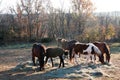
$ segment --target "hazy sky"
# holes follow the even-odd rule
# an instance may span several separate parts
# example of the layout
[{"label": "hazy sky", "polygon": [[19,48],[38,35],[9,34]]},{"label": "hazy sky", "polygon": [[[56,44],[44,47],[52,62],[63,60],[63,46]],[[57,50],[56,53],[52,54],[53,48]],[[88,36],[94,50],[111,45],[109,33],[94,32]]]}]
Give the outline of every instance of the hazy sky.
[{"label": "hazy sky", "polygon": [[102,12],[115,11],[120,11],[120,0],[92,0],[92,1],[96,7],[97,8],[96,11],[98,12]]},{"label": "hazy sky", "polygon": [[[91,0],[95,6],[96,8],[96,12],[102,12],[115,11],[120,11],[120,0]],[[6,10],[11,6],[14,6],[18,0],[2,0],[2,4],[1,2],[0,10],[1,8],[5,8],[3,9]],[[68,0],[52,0],[54,6],[57,7],[61,6],[61,4],[64,4],[64,6],[62,7],[67,8],[70,6]]]}]

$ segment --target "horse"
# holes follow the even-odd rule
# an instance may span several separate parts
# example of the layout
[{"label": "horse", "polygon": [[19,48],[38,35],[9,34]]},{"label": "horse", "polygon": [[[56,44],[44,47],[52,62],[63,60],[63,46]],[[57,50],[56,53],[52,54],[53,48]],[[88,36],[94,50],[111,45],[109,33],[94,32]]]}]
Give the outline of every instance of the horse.
[{"label": "horse", "polygon": [[44,70],[44,59],[45,49],[44,45],[38,43],[34,43],[32,49],[32,57],[33,65],[36,66],[35,61],[35,57],[37,57],[39,62],[40,69],[41,70],[39,71]]},{"label": "horse", "polygon": [[57,41],[57,46],[59,47],[62,43],[63,42],[67,41],[68,40],[61,38],[56,39]]},{"label": "horse", "polygon": [[[87,43],[81,43],[77,42],[74,44],[73,51],[71,58],[71,62],[74,57],[76,53],[77,54],[81,55],[79,54],[88,55],[87,60],[88,62],[88,59],[91,57],[89,56],[97,55],[99,58],[101,63],[104,63],[102,54],[100,50],[99,51],[98,47],[96,47],[93,43],[89,43],[85,44]],[[95,63],[95,58],[94,61]]]},{"label": "horse", "polygon": [[106,57],[106,62],[108,62],[109,64],[110,60],[110,48],[107,44],[106,42],[94,42],[93,44],[99,48],[102,53],[104,59],[104,53]]},{"label": "horse", "polygon": [[47,48],[46,50],[45,57],[46,55],[45,65],[50,57],[52,63],[52,67],[54,67],[53,60],[52,58],[54,58],[58,56],[59,56],[60,60],[59,68],[60,68],[62,63],[62,67],[64,67],[64,63],[63,54],[67,55],[69,53],[67,52],[61,48],[57,47],[53,48]]},{"label": "horse", "polygon": [[76,42],[79,42],[76,40],[69,40],[69,41],[65,39],[59,38],[58,40],[58,44],[59,42],[61,44],[63,49],[66,50],[70,51],[69,52],[69,57],[71,61],[72,51],[73,47]]}]

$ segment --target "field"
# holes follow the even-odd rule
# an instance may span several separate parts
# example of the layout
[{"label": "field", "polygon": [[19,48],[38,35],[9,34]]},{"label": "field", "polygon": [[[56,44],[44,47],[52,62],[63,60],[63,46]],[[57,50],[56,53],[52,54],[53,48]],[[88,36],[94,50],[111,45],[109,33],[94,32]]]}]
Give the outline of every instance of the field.
[{"label": "field", "polygon": [[[119,80],[120,78],[119,73],[120,75],[120,43],[112,43],[110,44],[111,54],[111,59],[110,64],[107,64],[107,63],[103,65],[99,62],[95,63],[97,64],[91,63],[86,63],[84,58],[78,58],[79,62],[79,64],[77,65],[69,63],[69,60],[67,59],[65,59],[65,67],[63,68],[58,68],[59,60],[58,58],[54,59],[54,61],[55,67],[51,67],[51,63],[49,60],[45,67],[45,71],[38,71],[38,67],[32,66],[33,65],[31,59],[31,48],[32,44],[23,44],[6,46],[0,47],[0,80],[62,80],[60,79],[65,80]],[[54,44],[50,43],[52,44],[46,45],[48,46],[53,45],[54,47]]]}]

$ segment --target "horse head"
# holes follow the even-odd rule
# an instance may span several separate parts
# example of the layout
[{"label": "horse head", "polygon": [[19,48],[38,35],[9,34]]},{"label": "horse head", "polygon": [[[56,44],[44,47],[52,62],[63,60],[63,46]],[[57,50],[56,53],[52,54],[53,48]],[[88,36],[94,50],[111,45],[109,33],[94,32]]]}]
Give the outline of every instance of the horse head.
[{"label": "horse head", "polygon": [[99,55],[101,56],[97,56],[99,57],[99,61],[103,64],[104,64],[104,56],[103,55]]}]

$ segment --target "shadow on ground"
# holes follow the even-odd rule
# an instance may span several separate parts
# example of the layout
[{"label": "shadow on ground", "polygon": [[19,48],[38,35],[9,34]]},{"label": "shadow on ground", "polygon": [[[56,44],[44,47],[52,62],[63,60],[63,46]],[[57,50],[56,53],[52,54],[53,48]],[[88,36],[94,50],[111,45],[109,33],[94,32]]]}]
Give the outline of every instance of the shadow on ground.
[{"label": "shadow on ground", "polygon": [[67,80],[72,79],[92,79],[98,77],[100,77],[105,76],[110,77],[104,73],[104,72],[100,69],[104,67],[105,69],[105,67],[108,68],[112,68],[111,65],[106,64],[104,65],[100,64],[96,64],[90,63],[89,64],[81,63],[78,65],[74,65],[64,64],[67,66],[63,68],[58,68],[58,64],[56,62],[55,67],[51,67],[51,65],[49,65],[49,64],[45,66],[45,71],[39,71],[39,66],[35,67],[36,66],[32,66],[32,62],[30,61],[26,61],[26,62],[18,64],[17,66],[7,71],[0,72],[0,80],[41,80],[56,79],[69,79]]}]

